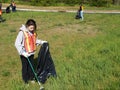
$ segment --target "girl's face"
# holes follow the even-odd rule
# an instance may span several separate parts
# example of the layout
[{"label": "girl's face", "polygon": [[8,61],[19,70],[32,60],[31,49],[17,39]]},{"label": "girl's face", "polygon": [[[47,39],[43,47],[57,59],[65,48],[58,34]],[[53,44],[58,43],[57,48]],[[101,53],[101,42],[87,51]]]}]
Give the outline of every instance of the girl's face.
[{"label": "girl's face", "polygon": [[33,25],[31,25],[26,28],[30,31],[34,31],[35,30],[35,26]]}]

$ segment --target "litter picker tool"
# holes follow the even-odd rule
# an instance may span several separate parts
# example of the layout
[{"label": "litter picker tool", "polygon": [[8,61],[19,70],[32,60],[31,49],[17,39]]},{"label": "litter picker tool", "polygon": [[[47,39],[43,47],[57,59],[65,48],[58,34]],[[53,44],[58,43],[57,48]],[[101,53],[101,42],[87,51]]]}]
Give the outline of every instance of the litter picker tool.
[{"label": "litter picker tool", "polygon": [[44,90],[44,88],[41,84],[37,76],[37,74],[36,74],[34,69],[28,57],[27,58],[27,59],[32,70],[38,83],[40,87],[40,90]]}]

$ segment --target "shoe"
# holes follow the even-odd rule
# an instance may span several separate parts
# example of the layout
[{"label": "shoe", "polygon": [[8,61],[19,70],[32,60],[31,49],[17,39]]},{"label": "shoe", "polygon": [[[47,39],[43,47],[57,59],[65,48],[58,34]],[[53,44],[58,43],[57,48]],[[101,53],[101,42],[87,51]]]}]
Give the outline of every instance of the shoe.
[{"label": "shoe", "polygon": [[29,87],[29,86],[28,82],[26,85],[25,83],[25,87]]},{"label": "shoe", "polygon": [[36,82],[33,80],[31,80],[30,83],[34,84]]}]

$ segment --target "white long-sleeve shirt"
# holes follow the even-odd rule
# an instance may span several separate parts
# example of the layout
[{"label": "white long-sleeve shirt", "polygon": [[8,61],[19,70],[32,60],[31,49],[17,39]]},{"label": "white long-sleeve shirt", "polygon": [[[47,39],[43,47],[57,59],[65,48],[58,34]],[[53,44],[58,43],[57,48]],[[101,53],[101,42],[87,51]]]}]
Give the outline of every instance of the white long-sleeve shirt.
[{"label": "white long-sleeve shirt", "polygon": [[[15,41],[15,46],[19,54],[19,55],[23,55],[21,54],[27,51],[25,51],[24,42],[24,35],[23,31],[29,31],[27,32],[30,33],[32,32],[29,32],[30,31],[26,29],[25,25],[21,25],[23,26],[21,27],[19,32]],[[42,44],[43,40],[36,39],[36,45],[38,45]],[[31,52],[33,53],[28,53],[31,55],[32,55],[36,52]]]}]

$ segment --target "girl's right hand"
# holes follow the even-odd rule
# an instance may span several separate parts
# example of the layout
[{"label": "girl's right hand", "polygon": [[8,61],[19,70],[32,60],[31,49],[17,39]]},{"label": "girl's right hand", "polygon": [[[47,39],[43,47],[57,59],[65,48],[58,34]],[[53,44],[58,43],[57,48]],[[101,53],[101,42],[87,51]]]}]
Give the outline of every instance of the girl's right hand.
[{"label": "girl's right hand", "polygon": [[23,52],[22,55],[27,58],[28,56],[29,58],[30,54],[26,52]]}]

